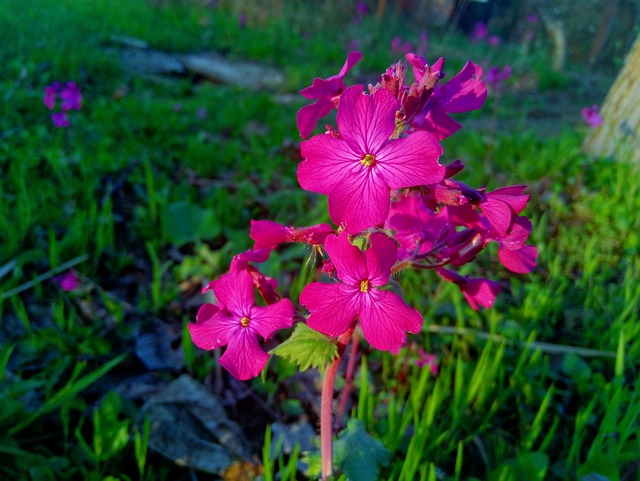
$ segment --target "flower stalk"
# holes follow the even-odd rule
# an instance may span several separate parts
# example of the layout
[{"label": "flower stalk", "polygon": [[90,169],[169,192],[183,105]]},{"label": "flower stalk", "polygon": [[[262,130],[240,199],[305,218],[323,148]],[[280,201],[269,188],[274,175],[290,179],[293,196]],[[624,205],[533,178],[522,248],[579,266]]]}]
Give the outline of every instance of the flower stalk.
[{"label": "flower stalk", "polygon": [[322,469],[322,480],[326,481],[333,475],[333,428],[332,417],[334,386],[337,373],[342,356],[353,334],[354,329],[351,328],[338,338],[338,355],[330,365],[325,370],[321,396],[321,409],[320,426],[321,447]]}]

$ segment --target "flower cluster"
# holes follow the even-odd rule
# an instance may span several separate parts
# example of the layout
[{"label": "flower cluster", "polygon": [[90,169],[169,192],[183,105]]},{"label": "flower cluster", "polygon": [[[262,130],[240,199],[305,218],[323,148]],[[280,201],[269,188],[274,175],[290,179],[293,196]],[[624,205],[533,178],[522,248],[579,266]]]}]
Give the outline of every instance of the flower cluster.
[{"label": "flower cluster", "polygon": [[[66,128],[70,126],[70,121],[67,112],[71,110],[80,110],[82,107],[82,95],[79,87],[73,82],[67,82],[64,86],[59,82],[55,82],[51,85],[45,87],[45,92],[43,100],[44,105],[52,112],[51,116],[53,123],[56,128]],[[61,100],[60,111],[54,112],[57,106],[58,98]]]},{"label": "flower cluster", "polygon": [[[451,115],[480,108],[488,95],[481,67],[469,61],[460,72],[444,83],[444,57],[430,65],[421,55],[409,53],[405,56],[412,71],[413,82],[407,81],[407,67],[400,62],[389,67],[375,84],[348,86],[343,79],[361,58],[360,52],[351,52],[339,74],[324,79],[318,78],[300,94],[316,102],[299,110],[296,124],[303,139],[297,175],[302,188],[328,197],[328,214],[335,227],[327,223],[304,227],[285,226],[268,220],[252,221],[250,236],[255,242],[253,249],[235,256],[229,272],[204,288],[213,291],[219,303],[203,305],[190,329],[194,343],[205,350],[228,346],[219,361],[239,380],[257,376],[269,358],[258,340],[270,338],[276,330],[291,327],[295,315],[293,303],[277,294],[278,282],[262,274],[255,264],[267,260],[272,250],[284,243],[304,243],[325,257],[318,280],[304,286],[298,304],[307,309],[306,324],[314,330],[334,338],[358,327],[369,344],[376,349],[397,352],[406,342],[407,333],[418,333],[422,330],[423,316],[390,287],[390,276],[407,268],[432,269],[444,280],[457,286],[473,309],[491,308],[500,289],[498,283],[489,279],[464,276],[456,270],[474,259],[488,244],[497,243],[499,261],[510,271],[524,274],[535,269],[537,249],[527,243],[532,223],[521,214],[529,199],[524,186],[516,185],[491,190],[471,187],[453,178],[465,167],[459,159],[444,166],[440,161],[443,151],[439,142],[462,127]],[[337,108],[336,127],[326,126],[324,133],[312,136],[318,120]],[[254,303],[255,288],[262,299],[260,307]]]}]

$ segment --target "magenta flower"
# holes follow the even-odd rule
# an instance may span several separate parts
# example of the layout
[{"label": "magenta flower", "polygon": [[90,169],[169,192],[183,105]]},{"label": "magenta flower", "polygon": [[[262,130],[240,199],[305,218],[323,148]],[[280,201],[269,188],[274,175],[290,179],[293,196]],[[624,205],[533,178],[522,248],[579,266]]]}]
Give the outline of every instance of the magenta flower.
[{"label": "magenta flower", "polygon": [[298,178],[301,186],[305,189],[328,196],[330,218],[338,225],[344,225],[348,233],[356,233],[383,223],[388,216],[390,204],[390,190],[428,184],[437,183],[444,177],[445,168],[437,161],[443,150],[433,135],[422,131],[414,132],[403,138],[389,140],[394,131],[397,101],[389,91],[381,89],[368,96],[362,93],[362,86],[357,85],[349,88],[342,94],[337,119],[339,135],[317,135],[301,144],[303,160],[298,167]]},{"label": "magenta flower", "polygon": [[487,37],[488,33],[488,29],[486,23],[482,21],[476,23],[472,32],[471,33],[471,39],[474,41],[478,41],[483,40]]},{"label": "magenta flower", "polygon": [[53,280],[58,283],[61,289],[65,291],[72,291],[76,289],[79,285],[79,281],[74,271],[71,270],[61,275],[54,277]]},{"label": "magenta flower", "polygon": [[58,112],[51,114],[51,118],[55,127],[58,128],[66,128],[70,126],[70,123],[68,118],[66,112]]},{"label": "magenta flower", "polygon": [[251,220],[251,227],[250,236],[255,242],[254,249],[272,248],[281,243],[288,242],[302,242],[313,245],[323,244],[327,235],[334,231],[329,224],[324,223],[307,227],[301,227],[287,226],[268,220]]},{"label": "magenta flower", "polygon": [[206,304],[201,307],[197,316],[196,323],[189,323],[189,330],[193,341],[198,347],[207,350],[228,346],[219,360],[220,364],[239,380],[245,380],[258,376],[265,366],[269,356],[260,346],[258,336],[265,340],[272,336],[274,332],[291,326],[294,314],[293,304],[287,299],[283,299],[273,304],[262,307],[254,305],[254,285],[251,275],[246,271],[235,271],[222,276],[211,284],[219,305]]},{"label": "magenta flower", "polygon": [[515,273],[524,274],[531,272],[535,267],[538,254],[536,246],[525,244],[529,236],[532,228],[531,223],[526,217],[520,216],[515,220],[513,225],[508,234],[501,238],[495,240],[499,243],[498,256],[501,263],[508,269]]},{"label": "magenta flower", "polygon": [[74,110],[81,110],[82,104],[82,95],[79,87],[73,82],[68,82],[65,86],[60,92],[60,96],[62,100],[61,108],[63,111]]},{"label": "magenta flower", "polygon": [[581,111],[583,119],[586,121],[591,128],[596,128],[600,126],[603,122],[603,118],[599,115],[599,106],[595,104],[590,107],[584,108]]},{"label": "magenta flower", "polygon": [[508,65],[501,69],[496,66],[492,67],[486,72],[485,79],[488,84],[497,91],[501,91],[503,87],[504,83],[511,75],[511,67]]},{"label": "magenta flower", "polygon": [[491,192],[485,194],[483,199],[479,204],[483,214],[488,220],[492,230],[492,237],[503,238],[515,223],[518,215],[524,210],[531,196],[524,194],[525,185],[512,185],[514,186],[503,187]]},{"label": "magenta flower", "polygon": [[418,311],[409,307],[395,292],[380,289],[387,284],[391,268],[397,259],[397,249],[395,243],[384,234],[376,233],[371,235],[369,248],[364,252],[349,243],[347,232],[343,232],[338,236],[327,236],[325,248],[335,267],[339,282],[332,284],[313,282],[305,287],[300,296],[300,303],[310,311],[307,323],[312,329],[330,336],[337,337],[345,332],[359,320],[366,340],[377,350],[396,351],[405,343],[406,332],[419,333],[424,320]]},{"label": "magenta flower", "polygon": [[487,95],[487,89],[482,79],[482,67],[471,62],[467,62],[461,71],[441,87],[437,88],[430,97],[425,108],[426,114],[423,118],[416,118],[411,124],[416,128],[431,131],[440,141],[458,131],[462,126],[447,114],[451,113],[464,112],[479,109],[485,102]]},{"label": "magenta flower", "polygon": [[59,94],[60,86],[60,82],[54,82],[53,84],[45,87],[45,94],[43,100],[43,102],[49,110],[54,110],[57,99]]},{"label": "magenta flower", "polygon": [[424,349],[420,349],[418,353],[418,358],[416,361],[416,365],[421,368],[428,367],[432,375],[438,375],[439,367],[437,363],[437,358],[435,354],[428,354]]},{"label": "magenta flower", "polygon": [[362,54],[357,51],[353,51],[348,54],[347,60],[338,74],[325,79],[315,78],[312,85],[300,91],[301,96],[311,99],[318,99],[315,103],[301,108],[297,114],[297,124],[301,137],[305,138],[309,136],[320,118],[326,115],[337,106],[339,97],[346,88],[346,84],[343,80],[348,71],[362,58]]},{"label": "magenta flower", "polygon": [[480,306],[487,308],[491,308],[494,302],[496,297],[500,291],[500,287],[498,283],[484,278],[471,278],[463,276],[451,270],[443,268],[438,268],[437,272],[444,280],[451,282],[457,285],[470,305],[475,310],[480,310]]},{"label": "magenta flower", "polygon": [[46,87],[43,102],[48,109],[53,111],[56,107],[58,96],[61,100],[61,111],[50,114],[55,128],[66,128],[70,126],[70,122],[67,113],[70,110],[81,110],[82,97],[80,89],[74,82],[67,82],[63,88],[59,82],[54,82],[53,84]]}]

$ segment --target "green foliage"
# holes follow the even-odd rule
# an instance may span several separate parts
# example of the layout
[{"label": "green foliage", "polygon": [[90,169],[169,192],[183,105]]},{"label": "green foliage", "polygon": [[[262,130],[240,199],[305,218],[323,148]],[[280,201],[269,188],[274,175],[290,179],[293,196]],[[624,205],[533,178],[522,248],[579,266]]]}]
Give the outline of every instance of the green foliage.
[{"label": "green foliage", "polygon": [[536,452],[530,452],[518,456],[515,458],[504,461],[500,466],[489,475],[488,481],[518,481],[522,480],[543,481],[546,479],[549,462],[547,454]]},{"label": "green foliage", "polygon": [[[370,436],[365,430],[362,422],[356,419],[351,419],[344,430],[338,436],[333,445],[334,455],[334,468],[337,472],[337,479],[342,479],[342,475],[353,481],[373,481],[380,479],[379,472],[381,467],[388,466],[390,454],[381,441]],[[321,457],[319,451],[305,453],[303,460],[307,465],[306,474],[312,478],[320,477],[321,471]]]},{"label": "green foliage", "polygon": [[330,338],[309,328],[305,323],[298,323],[295,327],[290,337],[275,348],[271,350],[271,354],[277,355],[296,363],[300,371],[304,371],[310,368],[319,368],[323,369],[333,361],[337,356],[337,344]]},{"label": "green foliage", "polygon": [[341,432],[334,444],[334,464],[353,481],[377,481],[380,467],[389,465],[389,452],[380,441],[371,437],[364,429],[362,423],[355,419],[351,419],[345,430]]}]

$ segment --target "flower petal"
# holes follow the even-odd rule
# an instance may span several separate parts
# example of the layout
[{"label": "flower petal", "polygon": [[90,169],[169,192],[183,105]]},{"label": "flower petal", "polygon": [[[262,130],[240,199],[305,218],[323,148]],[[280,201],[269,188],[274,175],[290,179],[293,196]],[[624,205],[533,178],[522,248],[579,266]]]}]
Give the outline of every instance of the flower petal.
[{"label": "flower petal", "polygon": [[291,327],[293,321],[294,311],[293,305],[289,299],[283,299],[275,303],[262,307],[258,306],[254,306],[251,311],[250,320],[250,325],[253,330],[262,336],[265,340],[272,336],[275,331]]},{"label": "flower petal", "polygon": [[322,194],[328,195],[334,187],[346,177],[362,171],[365,167],[359,162],[360,156],[354,152],[346,141],[324,134],[315,136],[308,140],[301,143],[301,154],[304,159],[299,165],[297,173],[299,182],[303,189]]},{"label": "flower petal", "polygon": [[375,233],[370,236],[371,245],[364,253],[366,259],[368,275],[367,277],[371,282],[373,286],[381,286],[387,284],[390,274],[391,268],[397,259],[397,247],[394,241],[384,234],[379,233]]},{"label": "flower petal", "polygon": [[211,312],[210,304],[205,304],[199,310],[196,323],[189,323],[188,327],[192,340],[197,347],[206,350],[211,350],[226,345],[238,329],[241,329],[239,319],[225,311],[218,311],[210,318],[202,320],[205,315],[201,314],[207,311]]},{"label": "flower petal", "polygon": [[301,137],[306,138],[312,133],[319,119],[323,117],[333,110],[334,106],[333,102],[324,96],[314,103],[303,107],[297,112],[297,126],[300,133]]},{"label": "flower petal", "polygon": [[367,297],[363,295],[359,315],[365,339],[376,349],[388,351],[394,351],[400,348],[405,343],[407,331],[414,333],[420,332],[423,322],[421,314],[416,310],[406,305],[398,295],[390,291],[380,291],[374,288]]},{"label": "flower petal", "polygon": [[331,191],[328,198],[328,209],[332,221],[338,225],[344,225],[347,232],[353,234],[384,223],[388,215],[390,206],[390,190],[377,174],[375,167],[366,167],[367,171],[346,178]]},{"label": "flower petal", "polygon": [[511,271],[516,273],[525,274],[534,270],[538,253],[536,247],[529,245],[523,245],[519,250],[511,250],[501,247],[498,250],[498,255],[499,259],[504,266]]},{"label": "flower petal", "polygon": [[326,237],[325,244],[325,249],[329,256],[337,272],[338,278],[344,283],[348,285],[355,286],[367,277],[367,271],[366,264],[360,249],[349,242],[347,232],[343,231],[339,236],[331,235]]},{"label": "flower petal", "polygon": [[237,380],[247,380],[257,376],[262,372],[268,360],[269,356],[260,346],[256,335],[250,328],[243,328],[239,334],[231,339],[225,352],[219,359],[220,364],[232,374]]},{"label": "flower petal", "polygon": [[328,284],[317,282],[312,282],[305,287],[300,296],[300,303],[306,307],[310,312],[307,323],[310,328],[329,336],[336,337],[341,335],[354,324],[357,315],[358,291],[341,284]]},{"label": "flower petal", "polygon": [[210,284],[219,302],[219,306],[227,308],[233,314],[239,318],[249,315],[251,308],[254,304],[253,280],[250,274],[244,270],[238,270],[223,275],[218,279]]},{"label": "flower petal", "polygon": [[462,125],[449,116],[443,107],[434,103],[431,106],[425,117],[419,120],[414,121],[413,125],[417,128],[425,130],[434,134],[439,141],[450,136],[461,128],[462,128]]},{"label": "flower petal", "polygon": [[354,85],[344,91],[340,99],[337,117],[338,129],[342,138],[352,145],[354,149],[357,145],[359,154],[371,154],[375,155],[380,148],[389,138],[395,130],[395,115],[398,108],[398,102],[390,92],[384,89],[378,90],[371,95],[363,94],[363,85]]},{"label": "flower petal", "polygon": [[472,62],[467,62],[461,71],[449,80],[438,93],[443,100],[442,105],[445,106],[446,111],[454,113],[475,110],[481,108],[485,101],[487,96],[487,88],[482,79],[482,67]]},{"label": "flower petal", "polygon": [[491,308],[497,295],[500,291],[500,287],[497,282],[484,278],[467,278],[465,284],[460,286],[460,288],[464,296],[470,305],[475,310],[480,310],[479,305],[488,309]]},{"label": "flower petal", "polygon": [[291,233],[291,229],[273,221],[265,220],[251,220],[250,236],[255,242],[254,249],[260,249],[270,247],[274,247],[281,243],[286,242],[288,237]]},{"label": "flower petal", "polygon": [[438,162],[438,157],[443,154],[443,150],[433,133],[422,131],[417,131],[404,138],[393,140],[383,146],[376,157],[378,163],[380,175],[388,187],[395,189],[437,183],[444,179],[445,167]]}]

